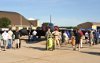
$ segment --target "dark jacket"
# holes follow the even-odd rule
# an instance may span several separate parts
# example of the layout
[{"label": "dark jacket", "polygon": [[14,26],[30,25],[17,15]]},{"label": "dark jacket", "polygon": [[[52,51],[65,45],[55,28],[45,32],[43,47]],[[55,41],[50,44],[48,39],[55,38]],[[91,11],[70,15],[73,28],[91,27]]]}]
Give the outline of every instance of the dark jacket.
[{"label": "dark jacket", "polygon": [[15,35],[15,39],[19,39],[20,37],[20,32],[18,31],[14,33]]}]

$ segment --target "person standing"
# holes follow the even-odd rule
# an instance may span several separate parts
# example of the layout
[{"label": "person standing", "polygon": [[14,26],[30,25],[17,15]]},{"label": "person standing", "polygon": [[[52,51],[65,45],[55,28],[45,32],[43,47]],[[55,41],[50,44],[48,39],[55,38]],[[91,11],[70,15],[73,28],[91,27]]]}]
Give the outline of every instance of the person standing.
[{"label": "person standing", "polygon": [[8,35],[7,31],[4,31],[2,34],[2,36],[4,44],[4,51],[6,51],[8,43],[9,33]]},{"label": "person standing", "polygon": [[52,32],[53,37],[54,35],[54,41],[55,47],[56,49],[56,44],[60,47],[58,48],[62,47],[60,45],[59,37],[60,33],[57,28]]},{"label": "person standing", "polygon": [[69,38],[67,34],[65,30],[63,34],[64,39],[64,43],[66,46],[67,42],[68,44]]},{"label": "person standing", "polygon": [[75,46],[76,42],[75,37],[75,32],[73,31],[71,35],[72,35],[71,38],[71,43],[74,51],[75,50],[76,50]]},{"label": "person standing", "polygon": [[99,31],[97,29],[95,32],[95,44],[98,44],[99,42]]},{"label": "person standing", "polygon": [[92,46],[94,42],[94,38],[93,31],[90,31],[90,46]]},{"label": "person standing", "polygon": [[32,35],[33,33],[33,38],[32,36],[33,41],[36,41],[37,37],[36,38],[37,32],[36,30],[33,30]]},{"label": "person standing", "polygon": [[20,33],[18,29],[17,28],[14,34],[15,36],[15,47],[20,48],[21,46],[20,37]]},{"label": "person standing", "polygon": [[13,40],[12,37],[13,39],[13,33],[11,29],[9,29],[8,34],[9,34],[8,43],[8,48],[12,48],[12,44]]},{"label": "person standing", "polygon": [[82,49],[83,45],[83,34],[82,30],[78,30],[79,33],[81,37],[80,40],[80,46]]},{"label": "person standing", "polygon": [[87,32],[85,34],[85,38],[87,44],[89,41],[89,33]]},{"label": "person standing", "polygon": [[46,35],[46,49],[47,51],[50,47],[52,50],[53,45],[53,41],[52,36],[53,38],[51,31],[50,27],[49,29],[48,27],[48,32],[47,30],[45,37]]},{"label": "person standing", "polygon": [[81,36],[78,29],[77,31],[76,29],[75,35],[76,43],[75,42],[75,47],[76,49],[78,44],[78,51],[80,51],[80,42]]}]

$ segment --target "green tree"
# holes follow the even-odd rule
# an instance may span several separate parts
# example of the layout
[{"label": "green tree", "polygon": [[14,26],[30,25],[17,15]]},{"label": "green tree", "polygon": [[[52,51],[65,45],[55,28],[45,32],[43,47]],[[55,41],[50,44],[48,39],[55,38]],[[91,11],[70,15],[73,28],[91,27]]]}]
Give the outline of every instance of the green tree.
[{"label": "green tree", "polygon": [[0,19],[0,28],[3,28],[4,26],[4,28],[9,26],[10,24],[11,26],[11,23],[10,19],[6,18],[7,17],[3,17],[1,18]]}]

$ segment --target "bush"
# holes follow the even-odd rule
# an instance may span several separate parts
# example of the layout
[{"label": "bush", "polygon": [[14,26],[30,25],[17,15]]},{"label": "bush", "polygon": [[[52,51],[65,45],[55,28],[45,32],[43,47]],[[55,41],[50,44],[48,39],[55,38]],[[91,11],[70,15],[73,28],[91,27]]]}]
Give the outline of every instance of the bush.
[{"label": "bush", "polygon": [[0,28],[5,28],[9,26],[10,24],[11,26],[11,22],[8,18],[4,17],[2,18],[0,18]]}]

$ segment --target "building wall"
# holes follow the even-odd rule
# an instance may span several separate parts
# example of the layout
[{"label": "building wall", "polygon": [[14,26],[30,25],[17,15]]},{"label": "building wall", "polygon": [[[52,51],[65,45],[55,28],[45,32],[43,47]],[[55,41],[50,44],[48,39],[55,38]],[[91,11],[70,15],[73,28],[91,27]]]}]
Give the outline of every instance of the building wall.
[{"label": "building wall", "polygon": [[96,29],[95,30],[98,28],[96,27],[98,26],[94,25],[93,24],[92,29]]},{"label": "building wall", "polygon": [[37,23],[38,24],[36,19],[36,21],[32,20],[33,23],[31,24],[29,21],[31,20],[27,20],[25,17],[18,13],[14,12],[2,11],[0,11],[0,18],[5,17],[11,20],[11,26],[10,24],[11,27],[14,26],[13,29],[16,29],[14,28],[19,27],[19,29],[24,28],[22,27],[26,27],[26,28],[32,25],[37,27]]},{"label": "building wall", "polygon": [[78,28],[88,29],[92,28],[91,29],[97,30],[97,27],[100,27],[100,23],[94,22],[88,22],[84,23],[77,25]]},{"label": "building wall", "polygon": [[93,25],[92,28],[93,29],[97,30],[97,27],[100,27],[100,25]]},{"label": "building wall", "polygon": [[0,12],[0,18],[5,17],[6,17],[11,20],[11,25],[19,25],[20,24],[20,20],[19,15],[15,13],[14,15],[13,13],[11,14],[12,13],[8,14],[10,13]]},{"label": "building wall", "polygon": [[92,28],[92,26],[93,24],[89,22],[85,22],[87,23],[83,23],[76,26],[80,29],[81,28],[85,29]]},{"label": "building wall", "polygon": [[29,20],[29,22],[33,27],[37,27],[38,25],[38,20]]}]

